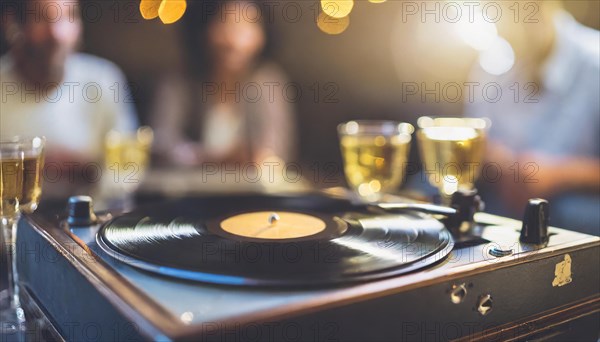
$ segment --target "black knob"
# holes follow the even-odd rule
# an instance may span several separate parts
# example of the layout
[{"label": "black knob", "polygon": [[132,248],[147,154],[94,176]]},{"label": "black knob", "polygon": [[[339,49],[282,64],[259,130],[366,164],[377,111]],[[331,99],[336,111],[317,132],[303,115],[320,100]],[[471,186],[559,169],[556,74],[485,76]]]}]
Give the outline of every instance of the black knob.
[{"label": "black knob", "polygon": [[[468,232],[474,221],[474,217],[475,213],[481,211],[484,205],[476,189],[468,190],[462,189],[457,191],[452,195],[451,202],[451,207],[457,211],[455,215],[450,215],[443,221],[448,229],[457,236]],[[466,224],[467,231],[464,230]]]},{"label": "black knob", "polygon": [[549,209],[549,204],[547,200],[537,198],[535,199],[530,199],[526,207],[520,237],[520,241],[524,243],[537,244],[543,244],[548,242]]},{"label": "black knob", "polygon": [[68,223],[73,226],[83,226],[90,225],[94,224],[97,220],[97,218],[93,211],[93,202],[91,197],[87,196],[74,196],[69,198],[68,205]]}]

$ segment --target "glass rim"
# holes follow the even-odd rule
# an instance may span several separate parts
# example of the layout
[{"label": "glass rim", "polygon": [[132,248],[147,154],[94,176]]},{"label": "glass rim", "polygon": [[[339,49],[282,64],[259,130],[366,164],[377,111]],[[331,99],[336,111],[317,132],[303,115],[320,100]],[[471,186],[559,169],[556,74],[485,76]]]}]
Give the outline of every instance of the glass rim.
[{"label": "glass rim", "polygon": [[25,153],[25,152],[18,143],[9,143],[1,144],[0,142],[0,158],[6,157],[10,157],[14,156],[23,157]]},{"label": "glass rim", "polygon": [[[481,130],[487,130],[493,125],[490,119],[486,117],[476,118],[478,117],[454,117],[432,116],[420,116],[417,121],[417,126],[421,129],[435,127],[464,127]],[[457,124],[451,124],[451,122],[455,122]],[[443,124],[444,120],[448,123]]]},{"label": "glass rim", "polygon": [[406,122],[390,120],[351,120],[349,121],[338,124],[337,129],[339,135],[347,136],[358,135],[378,135],[391,136],[406,135],[410,136],[414,131],[414,126],[411,124]]},{"label": "glass rim", "polygon": [[0,138],[0,144],[8,144],[12,143],[16,144],[21,143],[26,143],[35,139],[40,139],[44,142],[47,140],[45,136],[41,135],[16,135],[7,139],[5,138]]},{"label": "glass rim", "polygon": [[137,128],[137,129],[129,131],[124,131],[113,129],[106,133],[104,138],[105,142],[115,141],[119,141],[125,139],[134,139],[143,142],[152,143],[154,139],[154,130],[149,126],[145,125]]},{"label": "glass rim", "polygon": [[5,147],[9,146],[13,146],[19,150],[29,153],[37,151],[41,153],[44,149],[46,144],[46,138],[43,136],[14,136],[8,139],[4,140],[0,139],[0,146]]}]

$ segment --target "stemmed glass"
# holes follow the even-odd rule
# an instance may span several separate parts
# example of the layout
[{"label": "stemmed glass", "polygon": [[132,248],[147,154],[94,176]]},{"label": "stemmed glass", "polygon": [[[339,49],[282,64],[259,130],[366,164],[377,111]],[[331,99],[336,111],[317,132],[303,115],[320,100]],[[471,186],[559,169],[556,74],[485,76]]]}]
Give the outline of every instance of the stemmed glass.
[{"label": "stemmed glass", "polygon": [[404,179],[407,160],[410,147],[411,137],[415,127],[407,123],[392,121],[364,121],[352,121],[338,125],[338,132],[344,165],[344,170],[348,184],[362,199],[368,202],[378,202],[384,194],[398,189]]},{"label": "stemmed glass", "polygon": [[22,213],[33,213],[37,208],[41,193],[45,138],[41,137],[16,137],[10,140],[0,142],[0,209],[1,233],[0,250],[3,263],[2,267],[6,269],[2,281],[2,287],[0,293],[0,314],[1,328],[4,333],[21,330],[25,322],[25,316],[19,298],[18,279],[16,267],[16,242],[18,221]]},{"label": "stemmed glass", "polygon": [[417,133],[417,138],[425,176],[426,174],[430,184],[438,188],[440,195],[443,204],[449,204],[453,193],[459,190],[473,190],[475,181],[479,178],[482,167],[482,162],[486,147],[486,133],[491,123],[488,119],[470,118],[443,118],[421,117],[418,122],[419,129]]}]

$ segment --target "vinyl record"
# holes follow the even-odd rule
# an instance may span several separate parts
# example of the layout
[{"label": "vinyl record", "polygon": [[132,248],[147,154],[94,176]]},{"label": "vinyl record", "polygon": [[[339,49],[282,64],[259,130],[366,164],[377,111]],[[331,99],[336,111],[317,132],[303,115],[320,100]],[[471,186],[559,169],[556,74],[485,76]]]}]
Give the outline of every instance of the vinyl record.
[{"label": "vinyl record", "polygon": [[394,276],[425,267],[444,259],[452,248],[452,239],[443,224],[427,215],[414,212],[375,215],[347,201],[319,195],[299,196],[267,196],[248,195],[242,196],[213,197],[185,199],[140,209],[116,218],[104,225],[97,235],[99,245],[112,256],[135,267],[173,277],[219,284],[240,285],[283,285],[300,286],[345,283]]}]

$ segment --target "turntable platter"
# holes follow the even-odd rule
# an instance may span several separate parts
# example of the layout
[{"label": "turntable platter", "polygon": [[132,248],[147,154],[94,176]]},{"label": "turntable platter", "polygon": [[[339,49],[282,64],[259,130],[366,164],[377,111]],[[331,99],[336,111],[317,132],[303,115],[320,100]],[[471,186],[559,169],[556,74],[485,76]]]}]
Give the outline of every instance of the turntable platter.
[{"label": "turntable platter", "polygon": [[445,258],[453,246],[451,236],[442,223],[426,215],[414,212],[376,216],[349,202],[320,195],[288,196],[236,196],[183,199],[157,206],[146,207],[118,217],[104,225],[98,233],[97,239],[100,246],[115,258],[132,266],[169,276],[218,284],[267,286],[272,285],[299,286],[346,283],[394,276],[426,267]]}]

